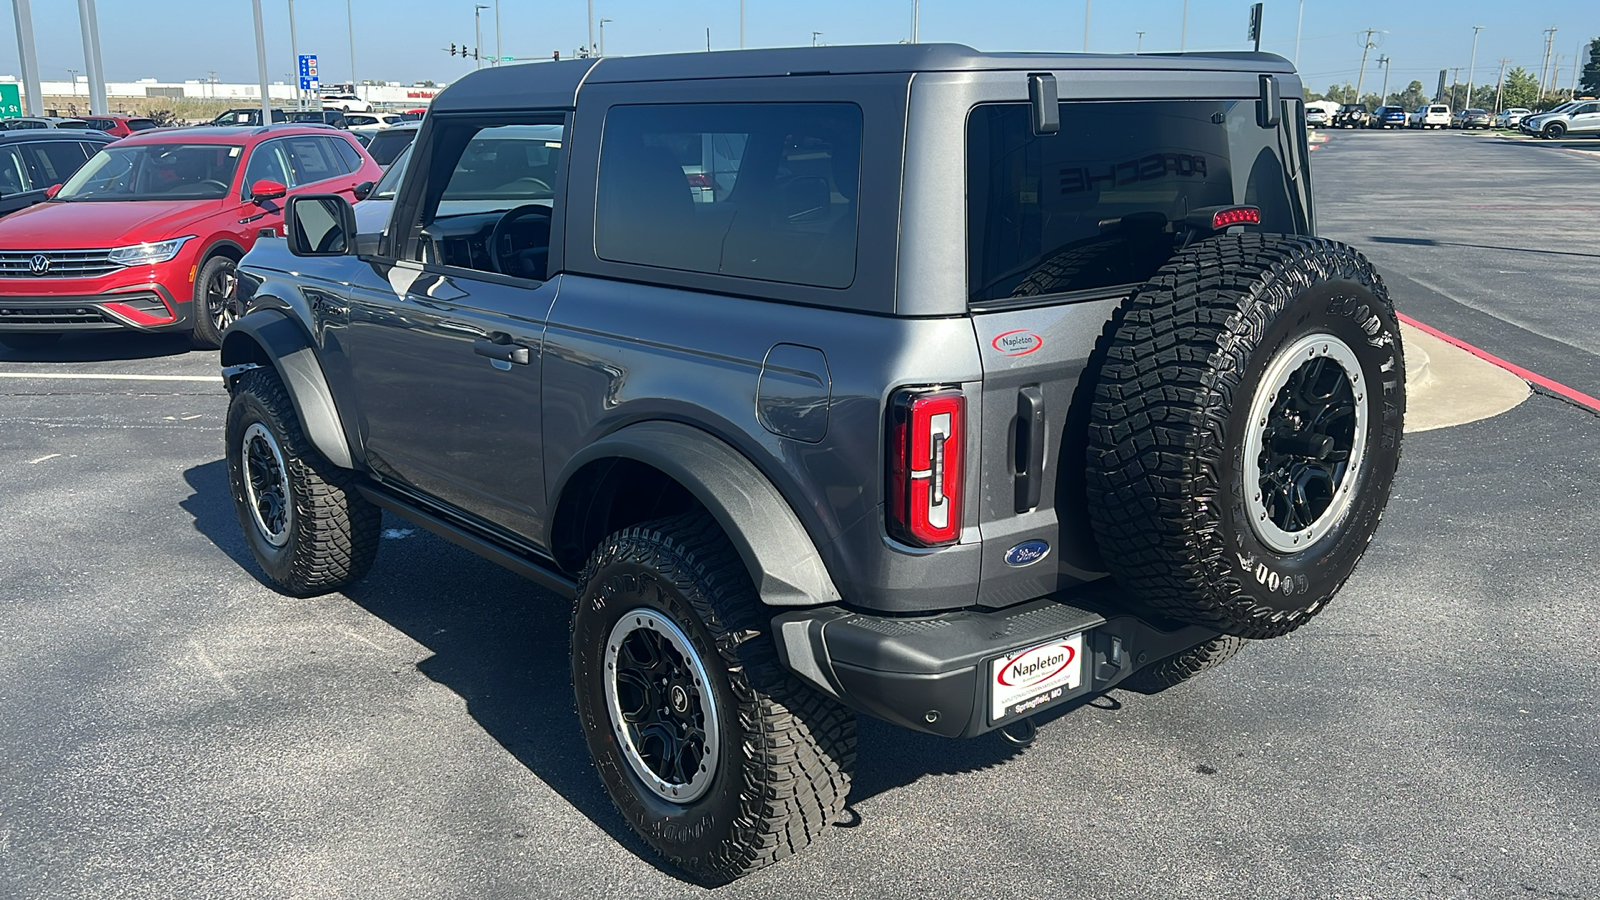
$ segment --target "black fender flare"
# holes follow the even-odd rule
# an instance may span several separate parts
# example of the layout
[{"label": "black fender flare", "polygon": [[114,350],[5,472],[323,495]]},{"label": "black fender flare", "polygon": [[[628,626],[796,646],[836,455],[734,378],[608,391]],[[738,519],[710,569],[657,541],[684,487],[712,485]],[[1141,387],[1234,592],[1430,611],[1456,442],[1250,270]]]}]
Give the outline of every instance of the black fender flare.
[{"label": "black fender flare", "polygon": [[[611,458],[627,458],[650,466],[679,482],[715,518],[743,560],[763,603],[770,606],[809,606],[838,602],[842,599],[804,525],[770,480],[738,450],[708,432],[674,421],[650,421],[627,426],[591,444],[568,460],[552,486],[553,510],[559,507],[561,495],[573,475],[593,461]],[[550,529],[555,527],[556,517],[551,517]]]},{"label": "black fender flare", "polygon": [[308,439],[332,463],[343,468],[353,468],[353,459],[339,414],[310,338],[301,325],[280,311],[266,309],[249,313],[232,323],[224,336],[220,357],[224,379],[231,390],[234,379],[248,369],[260,366],[270,366],[276,370],[287,389]]}]

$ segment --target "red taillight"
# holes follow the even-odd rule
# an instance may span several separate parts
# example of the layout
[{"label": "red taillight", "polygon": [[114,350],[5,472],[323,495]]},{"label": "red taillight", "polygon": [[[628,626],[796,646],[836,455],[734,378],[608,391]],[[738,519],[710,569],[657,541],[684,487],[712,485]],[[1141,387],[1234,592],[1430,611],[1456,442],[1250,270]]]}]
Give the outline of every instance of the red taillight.
[{"label": "red taillight", "polygon": [[964,400],[960,390],[937,391],[901,391],[890,405],[888,526],[892,536],[907,543],[930,546],[953,543],[960,537],[964,457]]},{"label": "red taillight", "polygon": [[710,176],[704,173],[688,173],[686,176],[688,185],[693,188],[698,188],[709,189],[715,187]]},{"label": "red taillight", "polygon": [[1220,210],[1213,215],[1212,226],[1214,230],[1220,230],[1230,226],[1248,224],[1261,224],[1261,214],[1259,208],[1247,206],[1240,206]]}]

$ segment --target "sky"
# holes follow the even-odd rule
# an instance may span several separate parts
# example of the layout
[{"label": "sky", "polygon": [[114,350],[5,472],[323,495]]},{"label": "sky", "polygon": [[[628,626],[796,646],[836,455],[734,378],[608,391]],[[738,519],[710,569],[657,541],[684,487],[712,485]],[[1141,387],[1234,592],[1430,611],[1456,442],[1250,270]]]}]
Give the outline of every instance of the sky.
[{"label": "sky", "polygon": [[[1380,89],[1385,75],[1375,60],[1387,54],[1391,93],[1418,79],[1431,90],[1441,68],[1461,67],[1460,81],[1467,81],[1475,25],[1483,26],[1476,53],[1476,83],[1494,82],[1502,57],[1538,74],[1545,49],[1544,28],[1556,26],[1552,54],[1561,54],[1560,86],[1571,83],[1571,62],[1580,44],[1600,36],[1600,3],[1595,0],[1344,0],[1266,0],[1262,49],[1295,59],[1297,14],[1305,9],[1297,60],[1306,85],[1317,91],[1358,77],[1366,28],[1375,28],[1363,92]],[[587,40],[587,6],[578,0],[348,0],[355,27],[354,74],[361,79],[448,82],[473,68],[471,63],[449,55],[446,44],[474,42],[473,3],[491,4],[483,12],[484,56],[495,50],[494,3],[499,3],[501,52],[507,56],[548,58],[555,49],[567,57]],[[108,81],[205,79],[212,70],[222,82],[255,82],[256,72],[250,0],[97,0],[104,68]],[[982,50],[1083,50],[1086,9],[1082,0],[997,0],[920,0],[920,41],[965,43]],[[809,45],[813,40],[833,44],[898,42],[910,38],[913,0],[745,0],[746,47]],[[707,27],[713,50],[739,46],[739,0],[594,0],[595,21],[605,17],[605,52],[631,55],[705,50]],[[1178,50],[1185,0],[1089,0],[1089,49],[1102,52]],[[299,52],[318,54],[324,82],[348,80],[353,72],[344,0],[297,0],[294,5]],[[82,70],[84,56],[76,6],[72,0],[32,0],[41,78],[66,81],[69,69]],[[1246,49],[1247,0],[1187,0],[1187,49]],[[288,0],[263,0],[270,81],[289,81],[294,61],[289,42]],[[19,74],[13,16],[0,16],[0,74]]]}]

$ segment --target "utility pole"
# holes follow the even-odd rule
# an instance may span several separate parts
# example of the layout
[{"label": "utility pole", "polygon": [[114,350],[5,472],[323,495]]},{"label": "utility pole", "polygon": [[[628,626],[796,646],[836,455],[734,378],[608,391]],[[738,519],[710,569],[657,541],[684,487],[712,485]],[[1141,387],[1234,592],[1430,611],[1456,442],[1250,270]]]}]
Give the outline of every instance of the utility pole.
[{"label": "utility pole", "polygon": [[1092,6],[1092,0],[1086,0],[1085,7],[1085,26],[1083,50],[1086,54],[1089,50],[1090,17]]},{"label": "utility pole", "polygon": [[1456,91],[1460,84],[1459,79],[1459,71],[1461,67],[1452,67],[1452,71],[1450,91],[1450,104],[1453,109],[1458,111],[1466,107],[1456,103]]},{"label": "utility pole", "polygon": [[1136,54],[1141,53],[1142,51],[1142,38],[1145,32],[1146,31],[1136,31],[1137,38],[1136,49]]},{"label": "utility pole", "polygon": [[493,65],[497,66],[503,63],[503,52],[501,40],[500,11],[499,0],[495,0],[494,4],[495,12],[495,24],[496,50]]},{"label": "utility pole", "polygon": [[745,49],[745,0],[740,0],[739,9],[739,31],[740,49]]},{"label": "utility pole", "polygon": [[105,115],[108,111],[106,87],[102,63],[95,0],[79,0],[80,19],[85,55],[85,73],[87,77],[90,112],[94,114]]},{"label": "utility pole", "polygon": [[476,48],[481,48],[482,44],[481,21],[481,11],[490,7],[484,4],[474,4],[475,31],[475,48],[476,68],[482,69],[481,52]]},{"label": "utility pole", "polygon": [[613,21],[613,19],[602,17],[599,21],[599,57],[605,57],[605,34],[604,27],[606,23]]},{"label": "utility pole", "polygon": [[711,52],[711,30],[709,26],[706,29],[706,49],[708,53]]},{"label": "utility pole", "polygon": [[1381,92],[1381,101],[1380,105],[1388,105],[1388,98],[1387,85],[1389,77],[1389,70],[1390,58],[1385,54],[1381,54],[1376,64],[1384,70],[1384,75],[1383,86]]},{"label": "utility pole", "polygon": [[1469,64],[1469,80],[1467,86],[1467,91],[1465,104],[1463,108],[1472,108],[1472,92],[1475,79],[1475,59],[1479,33],[1485,26],[1472,26],[1474,34],[1471,54]]},{"label": "utility pole", "polygon": [[[586,55],[592,55],[596,52],[595,33],[595,22],[593,8],[593,0],[588,0],[588,42],[586,46]],[[709,51],[709,27],[708,30],[708,53]]]},{"label": "utility pole", "polygon": [[269,80],[261,0],[252,0],[258,68],[258,73],[261,95],[261,106],[263,114],[262,125],[272,124],[271,105],[268,81]]},{"label": "utility pole", "polygon": [[919,43],[920,0],[913,0],[912,21],[910,43],[915,44]]},{"label": "utility pole", "polygon": [[812,31],[812,46],[814,47],[818,46],[818,38],[824,33],[819,31]]},{"label": "utility pole", "polygon": [[1584,42],[1580,41],[1574,59],[1574,63],[1572,79],[1569,95],[1569,100],[1573,100],[1577,99],[1577,86],[1579,73],[1582,67],[1584,55]]},{"label": "utility pole", "polygon": [[1188,0],[1184,0],[1180,31],[1180,52],[1184,52],[1186,48],[1186,34],[1187,22]]},{"label": "utility pole", "polygon": [[1544,98],[1546,82],[1549,72],[1549,66],[1553,37],[1557,29],[1555,25],[1544,30],[1546,44],[1540,78],[1538,98],[1540,101]]},{"label": "utility pole", "polygon": [[1378,45],[1371,40],[1374,33],[1379,33],[1376,29],[1368,28],[1363,43],[1363,55],[1358,76],[1358,80],[1355,91],[1355,98],[1352,102],[1358,104],[1361,100],[1361,91],[1364,80],[1364,70],[1370,49],[1375,49]]},{"label": "utility pole", "polygon": [[1304,4],[1304,0],[1300,0],[1297,22],[1295,52],[1293,62],[1298,70],[1298,60],[1300,49],[1303,24]]},{"label": "utility pole", "polygon": [[1561,62],[1560,53],[1554,55],[1550,80],[1549,93],[1552,95],[1558,95],[1559,73]]},{"label": "utility pole", "polygon": [[1501,108],[1501,101],[1503,94],[1505,71],[1510,60],[1507,58],[1501,58],[1499,75],[1497,77],[1497,87],[1493,112],[1498,113]]}]

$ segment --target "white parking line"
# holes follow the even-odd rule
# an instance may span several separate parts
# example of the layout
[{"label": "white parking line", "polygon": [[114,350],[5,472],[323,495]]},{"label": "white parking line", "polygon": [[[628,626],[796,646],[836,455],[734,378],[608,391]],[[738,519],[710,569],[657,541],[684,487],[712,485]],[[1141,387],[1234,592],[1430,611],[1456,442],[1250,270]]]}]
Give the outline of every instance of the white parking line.
[{"label": "white parking line", "polygon": [[62,456],[58,453],[52,453],[29,461],[30,465],[39,463]]},{"label": "white parking line", "polygon": [[0,378],[78,380],[113,380],[221,383],[222,379],[218,376],[115,374],[87,373],[41,373],[19,372],[0,372]]}]

